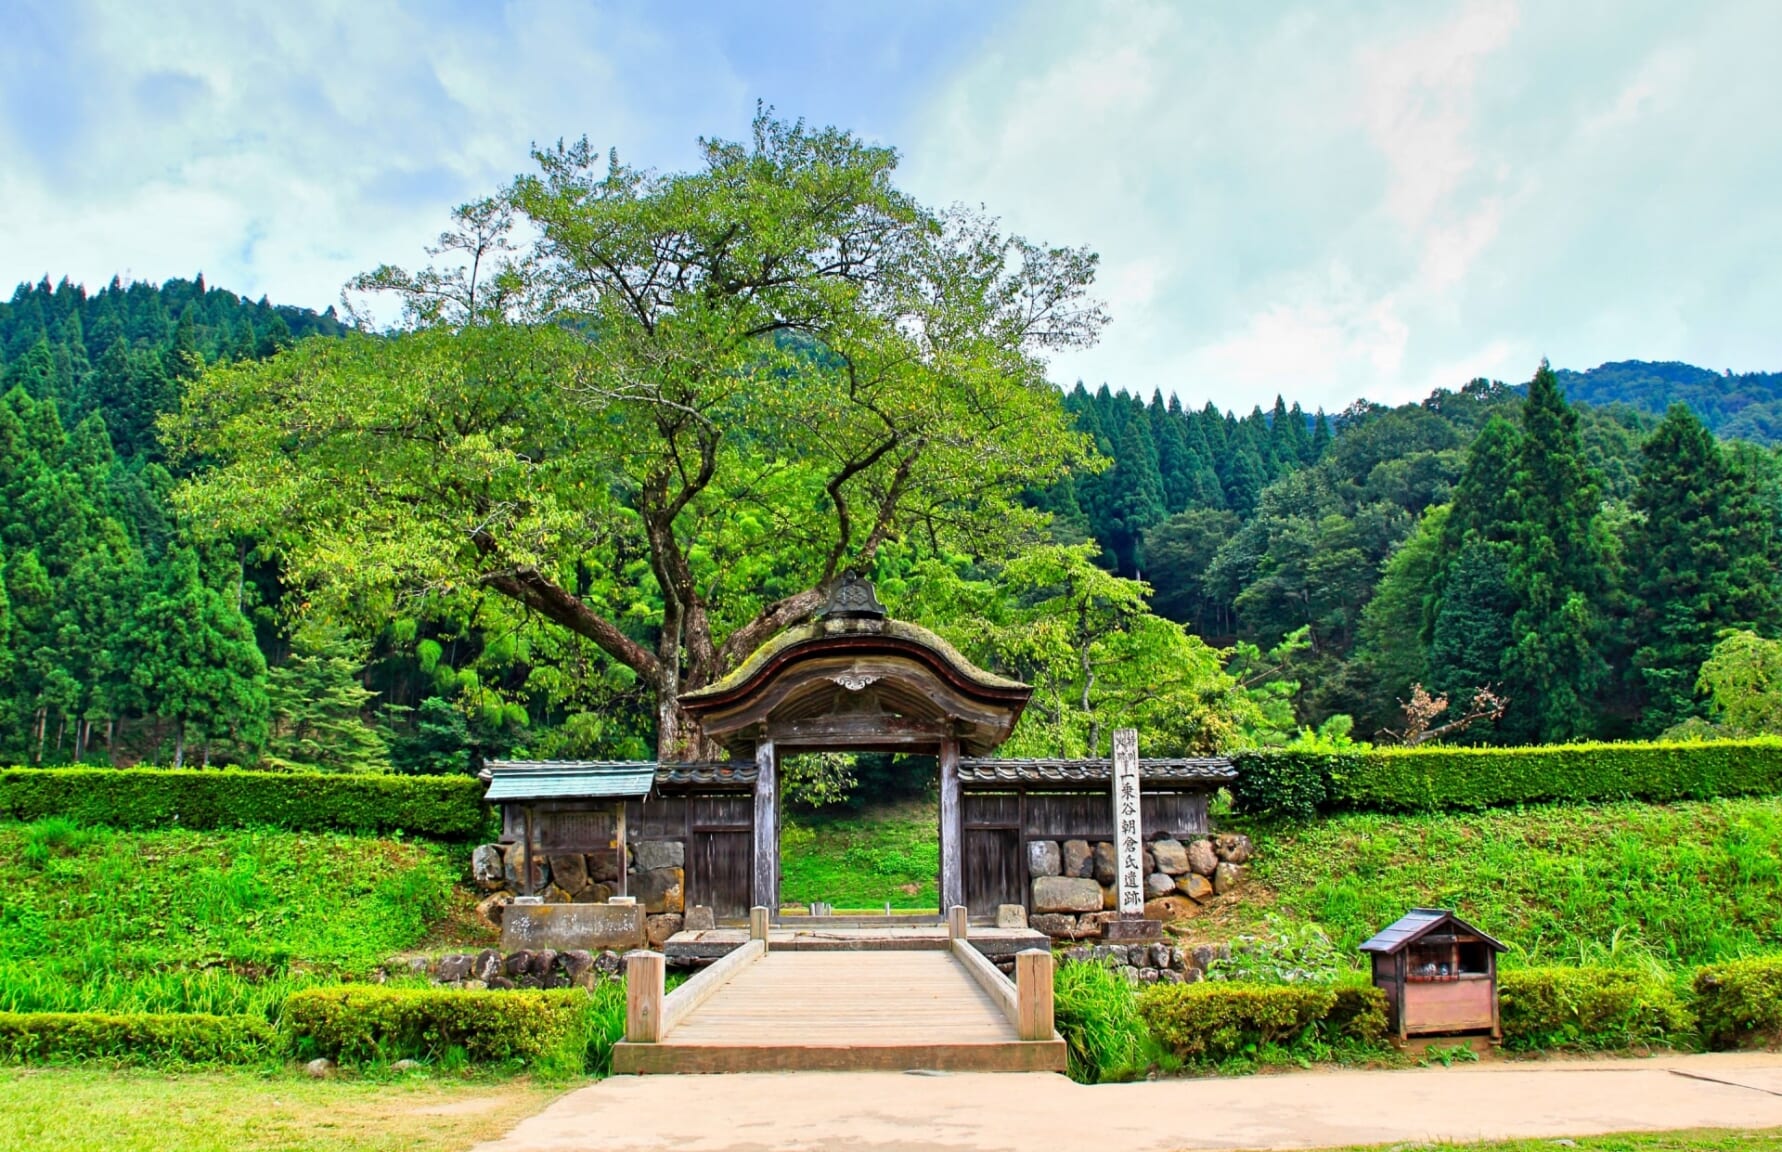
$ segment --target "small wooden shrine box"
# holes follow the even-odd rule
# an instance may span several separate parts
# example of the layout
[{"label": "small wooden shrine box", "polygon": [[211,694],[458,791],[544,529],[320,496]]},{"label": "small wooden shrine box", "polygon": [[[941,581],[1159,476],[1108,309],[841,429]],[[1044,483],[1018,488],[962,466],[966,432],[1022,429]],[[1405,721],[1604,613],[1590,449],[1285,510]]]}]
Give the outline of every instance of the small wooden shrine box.
[{"label": "small wooden shrine box", "polygon": [[1415,908],[1362,945],[1361,950],[1371,954],[1373,982],[1387,994],[1390,1026],[1400,1040],[1415,1036],[1488,1032],[1493,1039],[1500,1038],[1495,959],[1505,946],[1462,921],[1448,910]]}]

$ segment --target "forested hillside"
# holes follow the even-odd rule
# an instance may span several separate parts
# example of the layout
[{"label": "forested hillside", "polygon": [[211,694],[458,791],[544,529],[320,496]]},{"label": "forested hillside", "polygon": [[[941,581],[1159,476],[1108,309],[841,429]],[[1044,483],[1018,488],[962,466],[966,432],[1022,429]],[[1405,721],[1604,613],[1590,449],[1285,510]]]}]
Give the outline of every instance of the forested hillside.
[{"label": "forested hillside", "polygon": [[[1330,416],[1281,401],[1245,416],[1081,386],[1058,396],[1032,349],[1090,340],[1103,317],[1083,299],[1094,258],[976,229],[945,234],[959,251],[883,250],[881,276],[929,278],[934,294],[919,321],[895,311],[920,296],[835,302],[832,267],[810,260],[805,233],[765,234],[765,262],[661,304],[601,288],[578,303],[561,285],[601,280],[607,270],[543,239],[532,264],[497,268],[495,294],[442,272],[379,268],[356,285],[404,298],[405,325],[381,336],[348,333],[334,315],[246,301],[202,282],[20,285],[0,321],[0,760],[241,763],[348,770],[467,771],[485,754],[628,756],[701,749],[679,721],[675,693],[716,679],[774,631],[816,609],[825,583],[850,566],[871,574],[894,613],[932,625],[977,660],[1037,686],[1011,754],[1081,754],[1104,747],[1109,727],[1136,723],[1151,751],[1189,753],[1271,743],[1413,738],[1470,715],[1453,739],[1515,743],[1737,727],[1698,691],[1698,678],[1763,688],[1778,626],[1782,490],[1775,453],[1756,444],[1778,378],[1629,362],[1509,384],[1480,380],[1392,409],[1362,401]],[[461,209],[447,250],[501,253],[522,210],[548,231],[596,210],[646,243],[666,212],[763,197],[895,163],[858,142],[768,123],[755,143],[779,166],[747,168],[746,153],[712,153],[728,184],[691,173],[591,206],[580,189],[595,159],[571,149],[541,157],[549,176]],[[650,309],[701,315],[697,354],[726,367],[678,378],[681,332]],[[875,191],[856,210],[930,236],[921,208]],[[535,274],[565,322],[541,327],[509,319]],[[1047,300],[1051,318],[981,319],[1015,299]],[[736,254],[722,244],[690,257],[689,286]],[[917,331],[957,341],[949,352],[904,347]],[[812,147],[847,156],[805,170]],[[752,281],[785,260],[807,270]],[[946,264],[1003,271],[957,278]]]}]

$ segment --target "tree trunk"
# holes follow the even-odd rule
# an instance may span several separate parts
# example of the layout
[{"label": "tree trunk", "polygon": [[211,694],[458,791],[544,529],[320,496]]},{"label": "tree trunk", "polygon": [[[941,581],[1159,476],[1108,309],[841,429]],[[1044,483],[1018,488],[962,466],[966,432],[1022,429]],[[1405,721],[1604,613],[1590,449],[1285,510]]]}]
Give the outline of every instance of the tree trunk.
[{"label": "tree trunk", "polygon": [[43,707],[38,710],[36,718],[36,748],[34,762],[38,764],[42,764],[46,734],[47,707]]},{"label": "tree trunk", "polygon": [[172,767],[176,769],[183,767],[183,761],[185,738],[185,723],[183,719],[178,722],[176,733],[176,744],[174,760]]},{"label": "tree trunk", "polygon": [[113,768],[117,768],[116,740],[119,721],[115,718],[108,718],[106,728],[106,739],[108,761]]}]

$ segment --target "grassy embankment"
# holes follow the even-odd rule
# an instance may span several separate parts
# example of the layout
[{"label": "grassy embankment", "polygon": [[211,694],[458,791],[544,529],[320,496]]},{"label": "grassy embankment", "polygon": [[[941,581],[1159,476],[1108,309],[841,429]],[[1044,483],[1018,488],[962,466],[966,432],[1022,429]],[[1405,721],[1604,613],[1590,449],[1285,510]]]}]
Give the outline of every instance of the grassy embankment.
[{"label": "grassy embankment", "polygon": [[838,910],[882,911],[888,902],[893,910],[935,911],[938,906],[938,815],[931,805],[913,804],[854,816],[788,815],[783,823],[781,841],[783,898],[790,903],[828,902]]},{"label": "grassy embankment", "polygon": [[258,830],[122,832],[48,820],[29,825],[0,824],[0,1011],[191,1011],[264,1014],[293,989],[315,983],[365,978],[392,954],[435,940],[476,939],[466,912],[467,893],[453,887],[465,869],[460,853],[436,844],[325,834]]},{"label": "grassy embankment", "polygon": [[[1345,815],[1305,822],[1249,826],[1261,849],[1241,898],[1217,901],[1185,926],[1190,939],[1221,940],[1259,928],[1269,912],[1318,923],[1346,953],[1413,905],[1452,907],[1511,946],[1507,964],[1654,962],[1673,969],[1782,948],[1782,799],[1742,799],[1657,805],[1627,802],[1434,815]],[[933,907],[938,838],[931,815],[901,810],[881,820],[868,816],[789,824],[782,844],[788,899],[827,899],[838,907]]]}]

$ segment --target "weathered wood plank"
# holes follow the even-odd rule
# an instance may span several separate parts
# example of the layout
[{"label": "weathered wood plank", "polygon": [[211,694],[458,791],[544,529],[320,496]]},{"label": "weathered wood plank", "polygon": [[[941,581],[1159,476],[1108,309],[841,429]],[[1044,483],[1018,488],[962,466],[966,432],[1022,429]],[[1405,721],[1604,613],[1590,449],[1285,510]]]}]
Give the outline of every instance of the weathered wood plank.
[{"label": "weathered wood plank", "polygon": [[964,904],[962,834],[962,811],[959,774],[960,745],[957,737],[949,736],[941,742],[939,755],[940,779],[939,793],[940,805],[940,902],[943,909]]},{"label": "weathered wood plank", "polygon": [[778,850],[777,757],[773,740],[761,740],[756,747],[757,779],[754,800],[754,832],[752,905],[767,907],[772,913],[778,910]]},{"label": "weathered wood plank", "polygon": [[1054,959],[1051,951],[1034,949],[1017,953],[1016,961],[1017,1014],[1015,1020],[1017,1031],[1022,1041],[1042,1041],[1054,1038]]},{"label": "weathered wood plank", "polygon": [[1017,996],[1017,988],[1001,971],[973,946],[964,940],[956,940],[953,947],[953,955],[1000,1008],[1011,1025],[1019,1026]]},{"label": "weathered wood plank", "polygon": [[660,1042],[663,1034],[663,1010],[665,971],[665,958],[662,954],[641,949],[626,954],[627,1011],[626,1020],[626,1038],[629,1042],[646,1044]]},{"label": "weathered wood plank", "polygon": [[719,961],[702,970],[664,998],[661,1010],[660,1036],[665,1038],[690,1014],[713,996],[745,968],[761,959],[766,953],[765,940],[752,940]]}]

